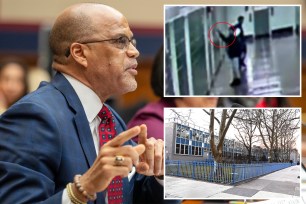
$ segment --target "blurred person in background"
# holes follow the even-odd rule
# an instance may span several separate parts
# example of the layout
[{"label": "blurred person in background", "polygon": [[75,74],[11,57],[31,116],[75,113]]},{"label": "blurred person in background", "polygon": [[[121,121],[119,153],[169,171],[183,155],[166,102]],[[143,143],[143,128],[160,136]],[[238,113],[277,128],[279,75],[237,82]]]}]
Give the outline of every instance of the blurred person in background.
[{"label": "blurred person in background", "polygon": [[0,114],[4,112],[6,110],[26,94],[28,90],[27,77],[27,73],[28,73],[26,64],[21,60],[17,59],[8,59],[0,61]]},{"label": "blurred person in background", "polygon": [[218,102],[217,106],[220,107],[240,107],[255,107],[258,102],[260,98],[256,97],[220,97],[218,101]]},{"label": "blurred person in background", "polygon": [[[128,128],[135,126],[135,125],[146,124],[147,128],[148,136],[153,137],[157,139],[164,139],[163,122],[164,122],[163,115],[163,109],[166,107],[216,107],[218,98],[212,97],[180,97],[176,98],[170,97],[163,97],[164,86],[163,81],[164,72],[163,65],[163,45],[157,53],[153,62],[151,78],[151,86],[156,96],[160,97],[159,101],[149,103],[144,107],[137,111],[135,115],[128,124]],[[133,140],[137,141],[137,137]]]},{"label": "blurred person in background", "polygon": [[265,98],[261,98],[256,105],[257,108],[272,107],[290,107],[290,105],[288,101],[285,97],[263,97]]},{"label": "blurred person in background", "polygon": [[38,88],[40,83],[43,81],[49,82],[51,78],[49,73],[44,69],[40,67],[34,66],[36,67],[29,67],[28,75],[27,79],[28,83],[28,91],[29,93],[34,91]]}]

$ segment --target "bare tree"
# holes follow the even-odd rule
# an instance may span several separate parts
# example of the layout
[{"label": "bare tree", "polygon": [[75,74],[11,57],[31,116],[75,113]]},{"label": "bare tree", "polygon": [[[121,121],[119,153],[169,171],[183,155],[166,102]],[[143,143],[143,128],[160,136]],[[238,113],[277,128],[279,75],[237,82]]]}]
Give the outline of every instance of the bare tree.
[{"label": "bare tree", "polygon": [[280,159],[282,162],[288,162],[290,159],[290,154],[295,147],[296,141],[296,132],[298,131],[299,127],[299,118],[296,118],[295,115],[297,114],[292,111],[291,113],[288,113],[289,117],[285,119],[287,120],[281,128],[280,135],[280,144],[279,146],[280,156],[281,154]]},{"label": "bare tree", "polygon": [[262,141],[264,145],[267,149],[269,153],[269,162],[280,162],[283,157],[284,150],[293,149],[287,145],[295,143],[293,141],[294,137],[293,137],[295,130],[299,127],[300,117],[296,115],[298,115],[299,111],[298,109],[261,109],[256,111],[256,125],[259,131]]},{"label": "bare tree", "polygon": [[256,121],[254,121],[254,110],[246,109],[242,109],[237,112],[235,118],[234,122],[232,124],[238,132],[238,135],[235,134],[236,139],[245,147],[247,151],[247,155],[248,163],[251,163],[252,155],[252,146],[257,142],[258,142],[259,137],[254,134],[256,130]]},{"label": "bare tree", "polygon": [[[223,146],[224,140],[229,127],[237,111],[237,109],[232,110],[230,116],[227,109],[223,109],[222,112],[220,121],[216,116],[215,118],[215,110],[213,109],[210,110],[210,113],[203,109],[203,111],[210,115],[210,123],[209,127],[210,135],[210,144],[212,153],[215,161],[219,163],[222,162],[222,158]],[[218,143],[216,147],[214,128],[214,122],[215,120],[219,123],[220,127],[219,126]]]},{"label": "bare tree", "polygon": [[189,109],[189,112],[187,116],[185,116],[181,113],[180,113],[174,109],[171,109],[171,110],[175,115],[176,120],[180,121],[185,124],[188,124],[190,121],[193,125],[194,123],[190,118],[191,113],[191,109]]}]

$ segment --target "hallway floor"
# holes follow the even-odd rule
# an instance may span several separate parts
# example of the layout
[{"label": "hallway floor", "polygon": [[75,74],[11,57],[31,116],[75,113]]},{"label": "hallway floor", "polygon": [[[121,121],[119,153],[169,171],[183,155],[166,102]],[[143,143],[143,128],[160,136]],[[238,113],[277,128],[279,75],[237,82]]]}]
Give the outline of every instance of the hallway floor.
[{"label": "hallway floor", "polygon": [[246,70],[242,71],[242,82],[239,86],[233,87],[229,86],[231,79],[231,65],[230,60],[226,57],[219,71],[216,76],[211,93],[213,95],[248,95],[267,96],[290,95],[294,95],[298,96],[300,92],[300,43],[299,36],[293,35],[293,36],[274,38],[265,38],[257,39],[252,42],[247,44],[247,55],[245,60]]}]

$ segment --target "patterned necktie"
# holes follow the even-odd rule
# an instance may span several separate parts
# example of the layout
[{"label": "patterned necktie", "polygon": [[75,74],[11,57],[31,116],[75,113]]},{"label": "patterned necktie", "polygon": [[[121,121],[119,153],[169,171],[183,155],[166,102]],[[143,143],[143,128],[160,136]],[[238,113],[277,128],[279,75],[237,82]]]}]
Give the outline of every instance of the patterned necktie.
[{"label": "patterned necktie", "polygon": [[[100,146],[101,148],[104,144],[110,140],[115,137],[116,131],[115,123],[114,118],[111,112],[106,106],[104,104],[98,115],[101,119],[101,122],[98,128],[99,128],[99,134]],[[123,187],[122,178],[119,176],[115,176],[111,182],[108,187],[108,203],[111,204],[116,204],[123,203]]]}]

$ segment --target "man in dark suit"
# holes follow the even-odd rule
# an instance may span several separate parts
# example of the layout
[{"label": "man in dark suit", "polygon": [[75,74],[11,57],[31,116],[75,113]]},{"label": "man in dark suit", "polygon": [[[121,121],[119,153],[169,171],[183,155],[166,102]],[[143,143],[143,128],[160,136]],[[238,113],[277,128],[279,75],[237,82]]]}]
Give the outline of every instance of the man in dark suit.
[{"label": "man in dark suit", "polygon": [[[113,94],[122,94],[135,90],[137,86],[135,78],[137,63],[136,59],[139,54],[133,36],[126,19],[119,11],[104,5],[87,3],[74,5],[64,10],[57,18],[50,34],[50,46],[54,55],[53,62],[53,67],[57,72],[51,83],[42,83],[39,89],[20,100],[0,117],[0,203],[34,203],[38,202],[47,203],[119,203],[111,200],[109,195],[115,191],[109,186],[120,182],[121,186],[117,188],[119,194],[120,203],[163,203],[163,141],[152,138],[146,139],[146,125],[141,125],[127,130],[123,121],[104,101]],[[106,121],[99,114],[106,113],[100,109],[110,111],[113,120],[106,120],[115,126],[108,129],[109,133],[116,133],[114,138],[109,134],[110,140],[101,144],[102,137],[100,133],[102,125]],[[134,144],[130,138],[139,135],[139,145]]]}]

